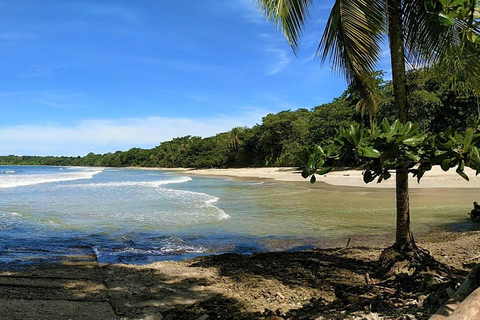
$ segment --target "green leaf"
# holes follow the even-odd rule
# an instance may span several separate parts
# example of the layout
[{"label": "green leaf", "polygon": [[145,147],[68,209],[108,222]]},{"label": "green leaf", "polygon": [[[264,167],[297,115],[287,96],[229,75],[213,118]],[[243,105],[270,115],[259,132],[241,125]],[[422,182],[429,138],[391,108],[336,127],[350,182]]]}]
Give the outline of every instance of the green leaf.
[{"label": "green leaf", "polygon": [[318,156],[325,156],[325,152],[324,151],[321,147],[322,146],[316,145],[314,148],[314,154]]},{"label": "green leaf", "polygon": [[466,119],[466,122],[468,127],[472,127],[472,128],[476,127],[476,122],[474,118],[470,117]]},{"label": "green leaf", "polygon": [[442,148],[447,149],[447,150],[452,148],[453,144],[454,143],[450,140],[446,141],[442,142],[444,141],[440,141],[436,140],[437,144],[441,146]]},{"label": "green leaf", "polygon": [[468,1],[462,0],[455,0],[450,3],[450,7],[455,7],[463,4],[467,2]]},{"label": "green leaf", "polygon": [[423,176],[425,172],[424,170],[419,170],[417,176],[417,182],[420,183],[420,181]]},{"label": "green leaf", "polygon": [[324,159],[320,159],[317,163],[315,167],[316,170],[318,167],[322,167],[324,165],[325,161]]},{"label": "green leaf", "polygon": [[455,20],[452,18],[448,16],[443,13],[439,13],[438,15],[438,19],[441,25],[446,26],[446,27],[453,26],[455,24]]},{"label": "green leaf", "polygon": [[471,30],[469,30],[466,34],[467,38],[470,42],[475,43],[477,38],[476,34]]},{"label": "green leaf", "polygon": [[309,161],[308,160],[310,154],[308,150],[304,150],[302,151],[297,153],[296,155],[299,160],[304,164],[305,164]]},{"label": "green leaf", "polygon": [[410,132],[410,131],[412,127],[412,123],[410,122],[408,122],[404,124],[400,129],[399,134],[404,135]]},{"label": "green leaf", "polygon": [[316,178],[315,175],[312,175],[311,180],[310,178],[310,183],[313,184],[316,182]]},{"label": "green leaf", "polygon": [[472,156],[476,158],[479,158],[480,156],[478,149],[476,146],[472,146],[471,151]]},{"label": "green leaf", "polygon": [[367,171],[363,172],[363,179],[365,183],[369,183],[373,181],[376,178],[372,175],[372,171],[370,170],[365,170]]},{"label": "green leaf", "polygon": [[432,168],[432,164],[430,163],[422,163],[419,167],[418,169],[422,171],[430,171]]},{"label": "green leaf", "polygon": [[402,142],[404,143],[402,144],[413,147],[420,145],[423,141],[424,140],[423,137],[414,137],[406,139]]},{"label": "green leaf", "polygon": [[312,173],[316,171],[318,167],[315,158],[311,155],[308,161],[306,168],[310,173]]},{"label": "green leaf", "polygon": [[457,173],[458,174],[463,178],[468,181],[469,181],[469,177],[466,175],[464,171],[460,169],[460,166],[459,166],[456,171]]},{"label": "green leaf", "polygon": [[445,7],[449,4],[449,0],[439,0],[439,1],[443,7]]},{"label": "green leaf", "polygon": [[382,175],[383,179],[386,180],[390,178],[391,177],[391,173],[387,171],[384,171]]},{"label": "green leaf", "polygon": [[333,170],[333,167],[326,167],[324,168],[323,168],[317,171],[316,173],[319,175],[324,175],[328,173]]},{"label": "green leaf", "polygon": [[402,126],[401,122],[398,119],[396,120],[392,123],[391,130],[391,132],[398,133],[398,132]]},{"label": "green leaf", "polygon": [[301,176],[305,179],[310,175],[308,171],[307,170],[303,170],[301,174]]},{"label": "green leaf", "polygon": [[411,160],[415,162],[421,161],[420,160],[420,158],[418,154],[410,152],[410,151],[405,150],[404,152],[407,157]]},{"label": "green leaf", "polygon": [[381,155],[381,153],[377,150],[371,147],[367,147],[369,148],[358,148],[358,152],[359,151],[361,156],[371,158],[379,158]]},{"label": "green leaf", "polygon": [[441,167],[443,171],[448,171],[450,168],[450,163],[451,163],[450,159],[446,158],[448,159],[444,159],[441,164]]},{"label": "green leaf", "polygon": [[472,128],[467,128],[466,132],[465,133],[465,139],[464,148],[464,152],[467,152],[472,142],[474,134],[474,129]]},{"label": "green leaf", "polygon": [[350,127],[350,131],[349,129],[352,139],[353,143],[356,147],[360,142],[361,134],[359,127],[354,124],[353,123]]},{"label": "green leaf", "polygon": [[387,119],[385,118],[384,118],[381,124],[381,128],[383,133],[387,133],[391,131],[390,129],[391,127]]}]

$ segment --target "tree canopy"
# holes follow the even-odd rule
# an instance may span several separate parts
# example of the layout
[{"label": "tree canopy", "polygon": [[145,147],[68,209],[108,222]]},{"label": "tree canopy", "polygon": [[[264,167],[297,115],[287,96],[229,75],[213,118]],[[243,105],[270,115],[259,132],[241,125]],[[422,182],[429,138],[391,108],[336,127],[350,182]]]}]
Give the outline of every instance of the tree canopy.
[{"label": "tree canopy", "polygon": [[[260,123],[251,128],[241,127],[206,138],[191,136],[181,137],[166,141],[151,149],[133,148],[127,151],[118,151],[101,154],[90,153],[81,157],[0,156],[0,164],[19,165],[65,165],[123,167],[131,166],[154,167],[180,167],[203,168],[279,166],[297,166],[301,164],[296,154],[305,148],[311,148],[317,144],[326,146],[336,135],[339,128],[355,123],[368,125],[370,121],[368,109],[363,114],[356,110],[361,97],[351,85],[341,96],[328,103],[322,104],[308,109],[288,110],[265,116]],[[419,125],[419,131],[437,133],[445,131],[449,125],[455,130],[462,131],[466,129],[466,118],[478,115],[477,99],[471,92],[456,89],[464,83],[459,82],[456,88],[444,83],[433,71],[421,69],[408,72],[407,77],[412,105],[408,112],[410,117],[416,119]],[[393,87],[391,81],[385,81],[380,71],[376,75],[376,89],[380,98],[378,104],[378,111],[374,119],[386,118],[392,123],[395,119],[395,104],[392,95]]]}]

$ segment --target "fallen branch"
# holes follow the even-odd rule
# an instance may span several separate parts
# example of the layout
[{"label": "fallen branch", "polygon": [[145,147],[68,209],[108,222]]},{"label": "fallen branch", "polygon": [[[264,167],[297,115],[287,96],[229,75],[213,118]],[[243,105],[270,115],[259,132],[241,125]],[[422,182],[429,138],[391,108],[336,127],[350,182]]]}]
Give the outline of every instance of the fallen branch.
[{"label": "fallen branch", "polygon": [[447,319],[448,320],[475,320],[480,319],[480,288],[478,288],[466,297]]},{"label": "fallen branch", "polygon": [[337,251],[334,252],[335,254],[340,252],[348,248],[351,240],[351,238],[348,238],[348,240],[346,246],[342,248],[337,250]]}]

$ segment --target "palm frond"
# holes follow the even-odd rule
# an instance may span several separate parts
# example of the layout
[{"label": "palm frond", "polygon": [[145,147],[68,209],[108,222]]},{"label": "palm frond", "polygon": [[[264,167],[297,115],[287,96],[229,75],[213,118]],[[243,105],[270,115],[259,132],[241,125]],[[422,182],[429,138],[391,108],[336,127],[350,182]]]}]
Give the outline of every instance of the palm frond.
[{"label": "palm frond", "polygon": [[[478,46],[469,41],[465,41],[460,45],[452,45],[448,46],[444,56],[434,69],[442,78],[444,82],[448,84],[457,91],[470,92],[480,95],[480,51]],[[463,84],[467,86],[464,88],[460,88],[457,84]]]},{"label": "palm frond", "polygon": [[298,45],[298,41],[302,33],[302,29],[306,19],[309,17],[309,6],[312,4],[313,0],[256,0],[257,4],[262,10],[267,18],[274,21],[278,28],[281,29],[295,54],[297,53]]},{"label": "palm frond", "polygon": [[[411,0],[404,2],[404,23],[405,47],[407,51],[406,57],[409,63],[423,67],[433,67],[443,77],[445,82],[450,82],[453,88],[457,82],[467,82],[472,90],[478,94],[480,94],[480,48],[476,45],[466,39],[464,32],[466,22],[461,21],[457,21],[455,25],[449,27],[441,25],[436,16],[427,12],[424,4],[424,0]],[[478,27],[471,30],[480,37],[480,31]]]},{"label": "palm frond", "polygon": [[372,77],[372,73],[375,69],[380,57],[381,50],[380,45],[383,40],[382,36],[385,31],[385,2],[380,0],[336,0],[331,12],[317,51],[317,56],[320,56],[323,64],[328,57],[334,69],[338,72],[344,72],[347,82],[358,91],[361,97],[366,101],[371,101],[371,94],[374,90],[374,81]]},{"label": "palm frond", "polygon": [[439,62],[444,54],[448,43],[454,42],[458,43],[457,39],[452,38],[451,28],[447,27],[441,25],[436,16],[428,12],[425,7],[425,0],[411,0],[404,1],[402,9],[403,13],[404,35],[404,43],[406,51],[406,60],[411,64],[416,66],[427,67]]}]

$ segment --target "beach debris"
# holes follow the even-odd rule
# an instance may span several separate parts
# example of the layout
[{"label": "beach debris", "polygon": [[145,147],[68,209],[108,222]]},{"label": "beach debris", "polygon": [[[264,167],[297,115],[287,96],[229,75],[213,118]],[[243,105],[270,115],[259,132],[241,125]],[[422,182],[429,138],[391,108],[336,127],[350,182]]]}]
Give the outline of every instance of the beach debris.
[{"label": "beach debris", "polygon": [[477,255],[471,258],[467,259],[465,259],[462,263],[462,265],[465,265],[475,260],[480,259],[480,255]]},{"label": "beach debris", "polygon": [[351,238],[348,238],[347,245],[346,243],[345,247],[341,248],[334,252],[337,253],[338,253],[344,250],[348,249],[351,241]]}]

